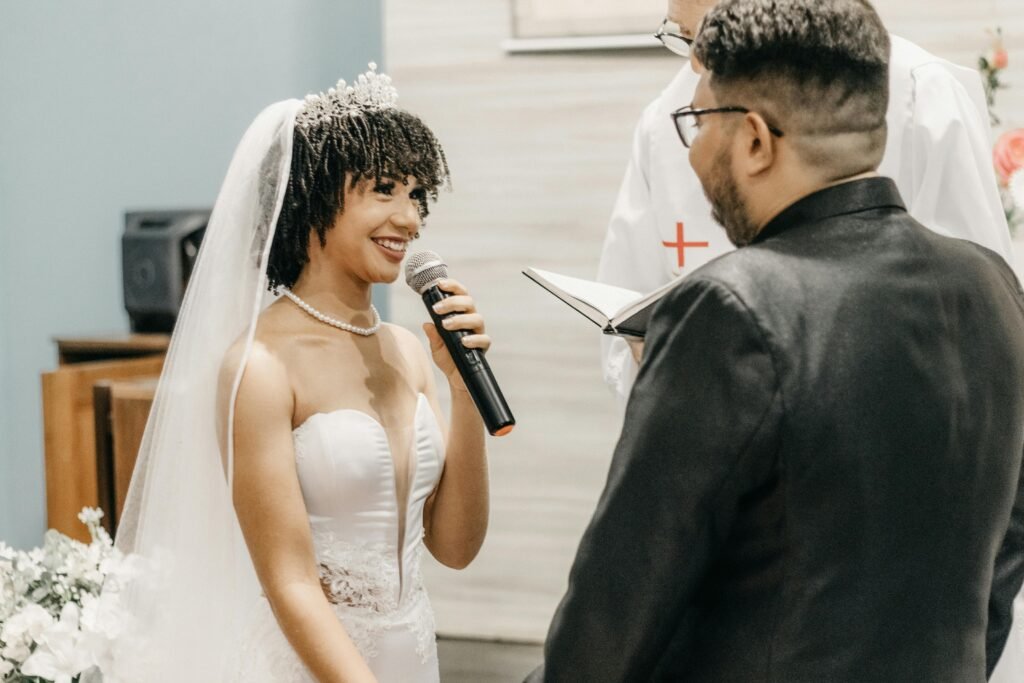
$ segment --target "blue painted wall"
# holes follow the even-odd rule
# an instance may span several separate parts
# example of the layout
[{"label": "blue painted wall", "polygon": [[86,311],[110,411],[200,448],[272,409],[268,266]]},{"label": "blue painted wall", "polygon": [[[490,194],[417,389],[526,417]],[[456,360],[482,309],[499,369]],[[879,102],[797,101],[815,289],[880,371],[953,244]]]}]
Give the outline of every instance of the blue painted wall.
[{"label": "blue painted wall", "polygon": [[157,2],[152,0],[0,0],[0,538],[20,548],[39,544],[45,525],[45,494],[39,373],[57,366],[53,337],[127,332],[128,322],[122,306],[120,239],[125,209],[211,206],[235,145],[258,110],[273,101],[329,88],[340,77],[350,78],[372,60],[382,63],[381,0],[254,0]]}]

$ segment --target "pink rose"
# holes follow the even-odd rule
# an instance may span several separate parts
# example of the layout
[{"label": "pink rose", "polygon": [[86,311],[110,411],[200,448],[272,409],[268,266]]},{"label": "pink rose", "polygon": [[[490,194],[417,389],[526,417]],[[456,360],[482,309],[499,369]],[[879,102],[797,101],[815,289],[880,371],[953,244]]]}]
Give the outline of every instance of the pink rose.
[{"label": "pink rose", "polygon": [[993,154],[994,164],[1002,185],[1006,185],[1011,175],[1016,171],[1024,167],[1024,129],[1016,129],[1005,133],[999,137],[995,145]]},{"label": "pink rose", "polygon": [[992,55],[990,62],[992,67],[997,70],[1005,69],[1008,65],[1008,54],[1006,50],[1000,47],[995,49]]}]

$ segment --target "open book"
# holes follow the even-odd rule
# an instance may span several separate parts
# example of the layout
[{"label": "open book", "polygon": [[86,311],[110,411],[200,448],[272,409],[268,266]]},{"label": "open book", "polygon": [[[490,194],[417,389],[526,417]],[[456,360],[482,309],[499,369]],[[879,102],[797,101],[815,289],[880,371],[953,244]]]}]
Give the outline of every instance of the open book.
[{"label": "open book", "polygon": [[604,333],[618,336],[644,338],[649,321],[655,304],[679,282],[674,280],[646,295],[627,289],[532,268],[527,268],[523,274],[603,329]]}]

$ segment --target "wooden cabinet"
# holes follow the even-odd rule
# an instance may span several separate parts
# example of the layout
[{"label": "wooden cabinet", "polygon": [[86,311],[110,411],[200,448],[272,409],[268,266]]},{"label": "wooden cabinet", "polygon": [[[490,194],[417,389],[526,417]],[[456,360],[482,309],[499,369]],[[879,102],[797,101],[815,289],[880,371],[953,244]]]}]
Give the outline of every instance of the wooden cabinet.
[{"label": "wooden cabinet", "polygon": [[158,382],[156,377],[141,378],[118,380],[103,380],[94,385],[94,403],[97,475],[99,504],[105,513],[104,521],[108,531],[113,535],[121,516]]},{"label": "wooden cabinet", "polygon": [[[61,363],[57,370],[42,374],[45,464],[48,526],[79,540],[88,541],[88,532],[76,517],[84,506],[102,507],[109,525],[116,520],[116,478],[130,478],[130,472],[119,471],[111,477],[109,468],[101,491],[101,471],[105,469],[97,461],[97,416],[94,406],[95,385],[111,381],[148,379],[152,384],[159,375],[169,339],[163,335],[134,335],[121,338],[101,339],[57,339],[58,353]],[[132,424],[146,423],[136,415]]]}]

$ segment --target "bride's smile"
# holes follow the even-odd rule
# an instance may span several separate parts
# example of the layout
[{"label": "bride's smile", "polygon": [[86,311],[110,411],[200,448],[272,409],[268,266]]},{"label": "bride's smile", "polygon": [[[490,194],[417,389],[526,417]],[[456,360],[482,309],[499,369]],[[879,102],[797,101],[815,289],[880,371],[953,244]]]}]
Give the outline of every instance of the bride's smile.
[{"label": "bride's smile", "polygon": [[322,246],[316,239],[310,239],[309,256],[311,264],[323,258],[330,262],[330,267],[350,274],[363,287],[376,283],[390,283],[397,279],[410,244],[419,233],[425,213],[425,191],[414,177],[410,176],[402,180],[384,177],[380,179],[364,178],[352,185],[351,177],[346,178],[343,204],[344,208],[326,233]]}]

